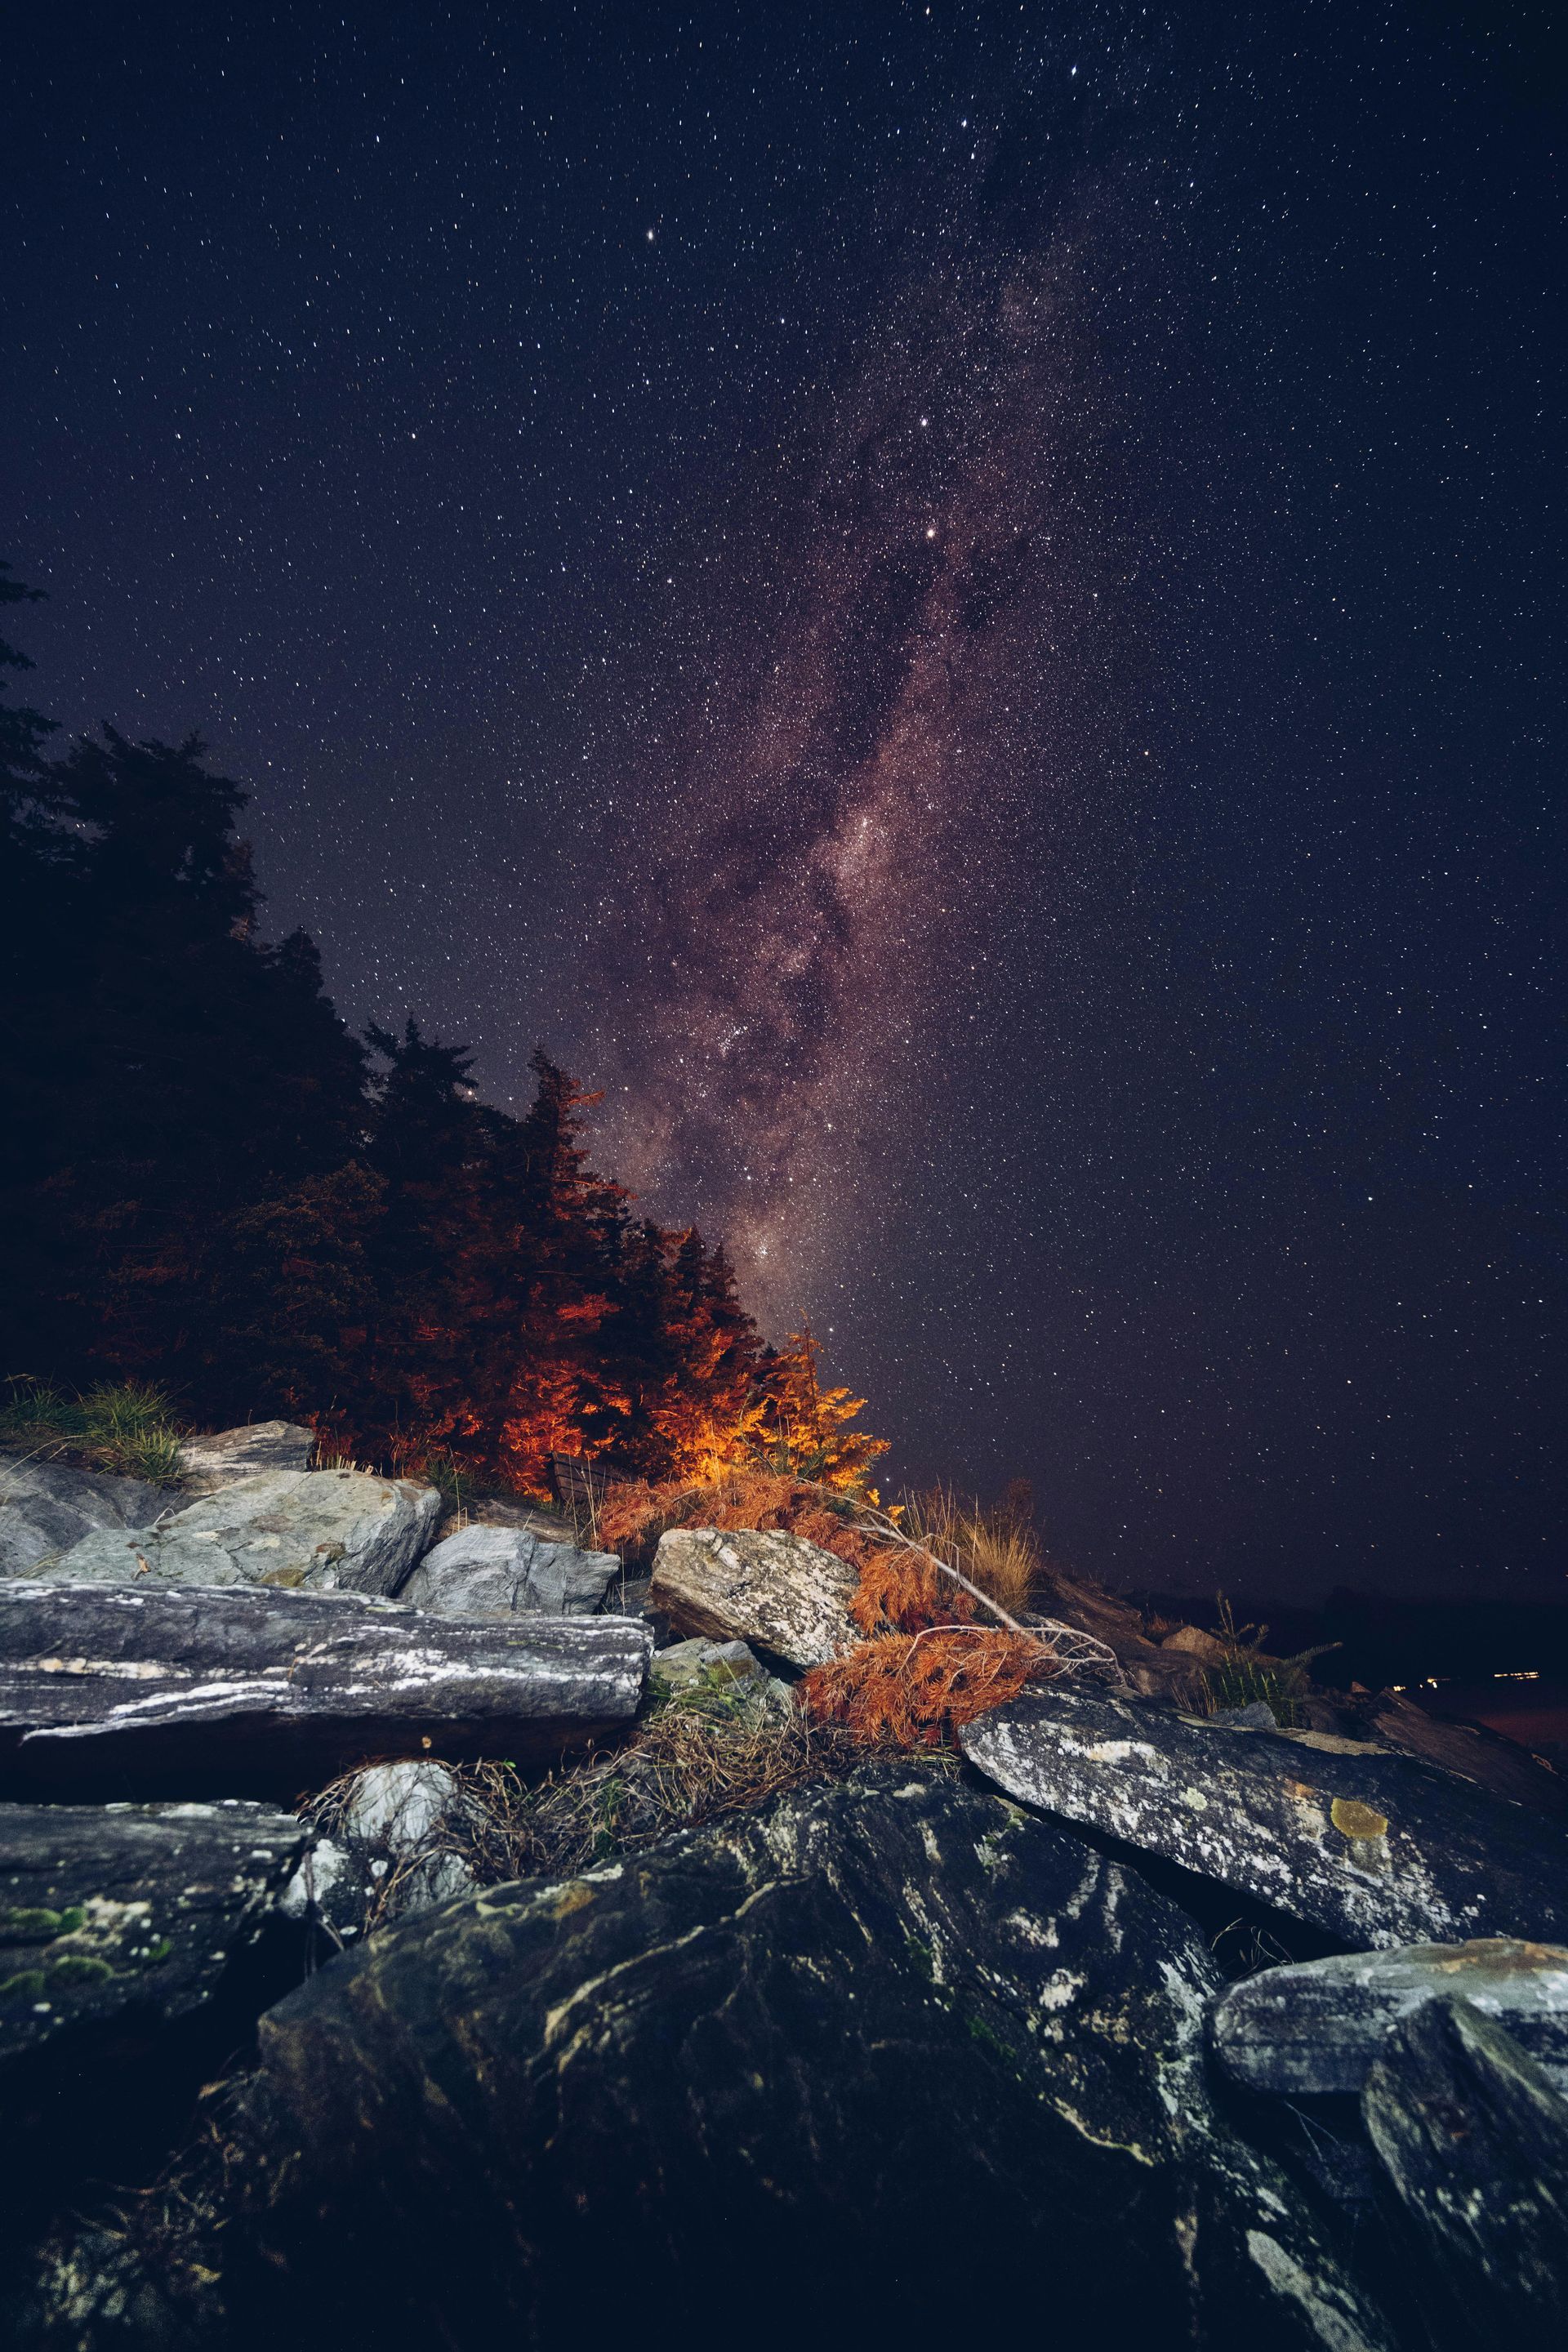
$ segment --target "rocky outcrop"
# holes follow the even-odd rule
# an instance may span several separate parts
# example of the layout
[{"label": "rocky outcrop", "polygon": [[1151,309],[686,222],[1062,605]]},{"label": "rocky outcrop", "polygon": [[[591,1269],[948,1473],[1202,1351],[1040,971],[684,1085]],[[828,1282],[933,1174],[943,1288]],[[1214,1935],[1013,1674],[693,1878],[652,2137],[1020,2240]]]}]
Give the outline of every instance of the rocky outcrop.
[{"label": "rocky outcrop", "polygon": [[188,1437],[180,1447],[183,1486],[188,1495],[200,1496],[216,1492],[244,1478],[276,1470],[302,1472],[308,1467],[315,1444],[315,1432],[306,1427],[276,1420]]},{"label": "rocky outcrop", "polygon": [[261,1585],[387,1594],[395,1592],[431,1539],[445,1505],[437,1488],[345,1469],[318,1472],[277,1470],[245,1477],[133,1534],[102,1530],[85,1538],[34,1574],[64,1582],[144,1580],[152,1585]]},{"label": "rocky outcrop", "polygon": [[1435,2338],[1452,2352],[1506,2346],[1510,2352],[1559,2352],[1568,2338],[1568,2104],[1502,2028],[1464,2000],[1442,2000],[1416,2009],[1397,2026],[1369,2075],[1363,2102],[1366,2124],[1403,2221],[1408,2275],[1415,2284]]},{"label": "rocky outcrop", "polygon": [[29,1574],[38,1561],[69,1549],[90,1533],[147,1527],[177,1498],[142,1481],[72,1467],[59,1463],[0,1455],[0,1575]]},{"label": "rocky outcrop", "polygon": [[474,1524],[439,1541],[417,1565],[400,1596],[416,1606],[441,1614],[470,1617],[529,1613],[585,1616],[598,1610],[621,1564],[616,1554],[584,1551],[570,1543],[547,1539],[531,1528]]},{"label": "rocky outcrop", "polygon": [[1211,2048],[1226,2074],[1248,2090],[1290,2095],[1357,2093],[1399,2019],[1434,1998],[1458,1996],[1504,2026],[1561,2090],[1568,2092],[1568,1948],[1500,1937],[1352,1954],[1268,1969],[1231,1986],[1215,2004],[1210,2020]]},{"label": "rocky outcrop", "polygon": [[1218,1728],[1137,1703],[1054,1689],[1029,1696],[966,1727],[960,1738],[965,1754],[1010,1795],[1179,1863],[1363,1948],[1489,1936],[1568,1938],[1568,1831],[1409,1757],[1322,1734]]},{"label": "rocky outcrop", "polygon": [[855,1570],[834,1554],[787,1531],[668,1529],[658,1546],[647,1603],[681,1633],[721,1642],[741,1640],[771,1658],[802,1669],[824,1663],[853,1645],[860,1637],[847,1612],[858,1581]]},{"label": "rocky outcrop", "polygon": [[435,1617],[405,1606],[354,1597],[254,1587],[167,1586],[149,1580],[132,1585],[13,1580],[0,1601],[0,1787],[11,1792],[91,1788],[119,1794],[300,1788],[387,1750],[416,1751],[426,1742],[447,1755],[549,1756],[627,1724],[642,1697],[651,1631],[628,1620],[516,1618],[502,1624]]},{"label": "rocky outcrop", "polygon": [[1323,2231],[1281,2172],[1234,2134],[1209,2101],[1202,2062],[1202,2011],[1217,1980],[1203,1935],[1164,1897],[1069,1836],[936,1770],[900,1765],[783,1797],[763,1813],[727,1818],[574,1879],[502,1886],[392,1927],[322,1970],[262,2020],[260,2072],[228,2132],[237,2158],[266,2189],[258,2274],[282,2292],[268,2327],[310,2323],[324,2338],[605,2343],[647,2329],[651,2296],[661,2335],[709,2330],[719,2313],[754,2342],[935,2340],[1047,2300],[1050,2341],[1226,2346],[1379,2347],[1387,2338]]},{"label": "rocky outcrop", "polygon": [[[209,2000],[230,1958],[258,1937],[302,1854],[308,1837],[298,1820],[257,1804],[232,1801],[100,1807],[0,1805],[0,2077],[45,2049],[67,2051],[85,2032],[127,2015],[164,2023]],[[90,2085],[79,2084],[74,2096],[91,2096]]]}]

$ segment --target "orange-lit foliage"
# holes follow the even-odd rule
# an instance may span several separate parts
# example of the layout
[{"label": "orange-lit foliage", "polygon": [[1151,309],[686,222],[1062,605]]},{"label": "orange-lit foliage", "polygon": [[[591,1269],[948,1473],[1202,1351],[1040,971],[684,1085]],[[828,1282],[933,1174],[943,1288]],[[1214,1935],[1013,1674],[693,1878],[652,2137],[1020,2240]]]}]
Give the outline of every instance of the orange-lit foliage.
[{"label": "orange-lit foliage", "polygon": [[1041,1642],[1001,1629],[952,1625],[913,1634],[879,1633],[839,1658],[809,1670],[798,1687],[798,1698],[816,1721],[846,1728],[862,1739],[909,1747],[940,1745],[963,1725],[1016,1697],[1031,1681],[1052,1678],[1062,1669]]},{"label": "orange-lit foliage", "polygon": [[835,1508],[820,1488],[765,1470],[749,1469],[733,1472],[702,1486],[633,1484],[613,1488],[599,1509],[595,1524],[598,1539],[633,1560],[646,1560],[668,1528],[693,1526],[731,1528],[787,1529],[831,1551],[860,1570],[879,1548],[841,1507]]},{"label": "orange-lit foliage", "polygon": [[970,1595],[951,1578],[942,1575],[933,1560],[923,1553],[885,1542],[868,1549],[861,1568],[859,1586],[849,1605],[851,1616],[865,1633],[871,1637],[887,1633],[912,1633],[938,1624],[968,1623],[974,1616],[974,1604]]},{"label": "orange-lit foliage", "polygon": [[818,1346],[807,1324],[778,1349],[766,1351],[759,1384],[766,1455],[773,1469],[850,1494],[865,1494],[870,1467],[890,1450],[889,1443],[850,1427],[868,1402],[843,1386],[825,1390],[821,1387]]}]

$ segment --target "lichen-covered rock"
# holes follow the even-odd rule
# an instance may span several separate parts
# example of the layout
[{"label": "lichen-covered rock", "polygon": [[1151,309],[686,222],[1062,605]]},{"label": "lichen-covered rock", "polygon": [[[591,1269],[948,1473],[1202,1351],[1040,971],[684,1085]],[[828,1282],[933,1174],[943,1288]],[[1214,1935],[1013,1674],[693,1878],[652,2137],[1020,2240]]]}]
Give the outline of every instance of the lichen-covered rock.
[{"label": "lichen-covered rock", "polygon": [[226,1789],[291,1792],[387,1752],[548,1758],[628,1724],[642,1699],[652,1631],[641,1622],[612,1618],[454,1620],[360,1596],[259,1587],[15,1581],[0,1589],[0,1789],[15,1793],[70,1789],[159,1794]]},{"label": "lichen-covered rock", "polygon": [[229,1957],[258,1936],[308,1843],[298,1820],[252,1802],[228,1801],[92,1807],[0,1804],[0,2074],[44,2044],[67,2045],[84,2030],[128,2011],[166,2021],[210,2000]]},{"label": "lichen-covered rock", "polygon": [[275,1470],[238,1480],[165,1517],[158,1527],[130,1533],[97,1531],[34,1572],[40,1577],[63,1582],[141,1580],[155,1585],[264,1585],[390,1595],[396,1592],[430,1541],[445,1505],[436,1487],[361,1472]]},{"label": "lichen-covered rock", "polygon": [[399,1596],[417,1607],[450,1616],[497,1616],[521,1612],[554,1615],[592,1614],[599,1608],[621,1564],[616,1554],[584,1551],[571,1543],[546,1539],[532,1528],[474,1524],[438,1542],[417,1565]]},{"label": "lichen-covered rock", "polygon": [[185,1493],[196,1496],[216,1492],[240,1480],[273,1470],[305,1471],[315,1444],[315,1433],[307,1427],[276,1420],[191,1436],[182,1444],[179,1454]]},{"label": "lichen-covered rock", "polygon": [[772,1657],[804,1669],[837,1656],[861,1638],[847,1612],[858,1581],[855,1570],[831,1552],[787,1531],[669,1529],[658,1545],[647,1602],[682,1633],[721,1642],[742,1640]]},{"label": "lichen-covered rock", "polygon": [[118,1531],[149,1526],[174,1498],[141,1480],[79,1469],[53,1462],[27,1460],[0,1455],[0,1575],[27,1575],[40,1560],[67,1549],[96,1530]]},{"label": "lichen-covered rock", "polygon": [[1215,2004],[1210,2021],[1211,2048],[1230,2078],[1251,2090],[1289,2095],[1356,2093],[1398,2019],[1435,1997],[1458,1995],[1503,2025],[1559,2088],[1568,2093],[1568,1947],[1501,1938],[1486,1938],[1346,1955],[1264,1970],[1230,1987]]},{"label": "lichen-covered rock", "polygon": [[647,2328],[700,2342],[718,2316],[758,2344],[963,2340],[994,2318],[1034,2309],[1043,2342],[1372,2350],[1386,2336],[1325,2233],[1279,2171],[1237,2138],[1210,2102],[1202,2059],[1203,2007],[1218,1979],[1202,1935],[1164,1896],[1068,1836],[932,1769],[877,1768],[679,1835],[576,1879],[504,1885],[392,1927],[327,1967],[261,2021],[260,2070],[226,2132],[260,2204],[258,2275],[274,2285],[269,2333],[308,2315],[322,2336],[453,2343],[608,2343]]},{"label": "lichen-covered rock", "polygon": [[1436,2342],[1457,2352],[1496,2347],[1513,2352],[1560,2352],[1568,2339],[1568,2104],[1503,2028],[1463,1999],[1431,2000],[1397,2023],[1369,2074],[1363,2096],[1363,2115],[1405,2226],[1407,2256],[1405,2272],[1415,2286]]},{"label": "lichen-covered rock", "polygon": [[1026,1696],[965,1727],[960,1741],[967,1756],[1012,1796],[1169,1858],[1364,1948],[1489,1936],[1568,1939],[1568,1830],[1412,1758],[1327,1735],[1213,1727],[1137,1702],[1054,1689]]}]

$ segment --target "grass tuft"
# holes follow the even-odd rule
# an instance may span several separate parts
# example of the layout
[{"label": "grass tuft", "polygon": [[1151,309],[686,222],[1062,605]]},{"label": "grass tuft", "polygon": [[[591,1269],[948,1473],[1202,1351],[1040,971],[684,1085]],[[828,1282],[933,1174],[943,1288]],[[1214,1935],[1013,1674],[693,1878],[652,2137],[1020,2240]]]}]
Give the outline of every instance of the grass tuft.
[{"label": "grass tuft", "polygon": [[0,1439],[30,1451],[68,1450],[100,1469],[156,1484],[172,1484],[181,1476],[181,1434],[168,1391],[154,1384],[132,1381],[97,1383],[87,1391],[73,1395],[24,1376],[11,1380],[11,1399],[0,1412]]}]

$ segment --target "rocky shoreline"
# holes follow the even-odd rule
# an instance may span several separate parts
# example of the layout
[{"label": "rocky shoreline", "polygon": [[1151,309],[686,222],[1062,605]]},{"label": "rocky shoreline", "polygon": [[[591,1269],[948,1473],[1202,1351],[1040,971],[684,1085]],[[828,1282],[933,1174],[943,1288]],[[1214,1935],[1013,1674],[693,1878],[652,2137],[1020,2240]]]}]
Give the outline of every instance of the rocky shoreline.
[{"label": "rocky shoreline", "polygon": [[858,1641],[844,1561],[788,1531],[671,1528],[643,1578],[550,1512],[500,1500],[458,1526],[435,1487],[342,1466],[311,1469],[310,1432],[277,1423],[189,1440],[176,1492],[53,1460],[0,1464],[0,2067],[13,2093],[0,2310],[17,2346],[97,2347],[426,2341],[459,2347],[735,2324],[761,2340],[958,2329],[1029,2311],[1047,2340],[1445,2352],[1481,2341],[1556,2346],[1568,2329],[1568,1803],[1559,1777],[1520,1748],[1429,1720],[1394,1695],[1309,1693],[1294,1724],[1255,1706],[1205,1717],[1188,1706],[1196,1629],[1158,1643],[1114,1596],[1055,1580],[1060,1671],[964,1726],[956,1753],[875,1754],[806,1724],[794,1686]]}]

